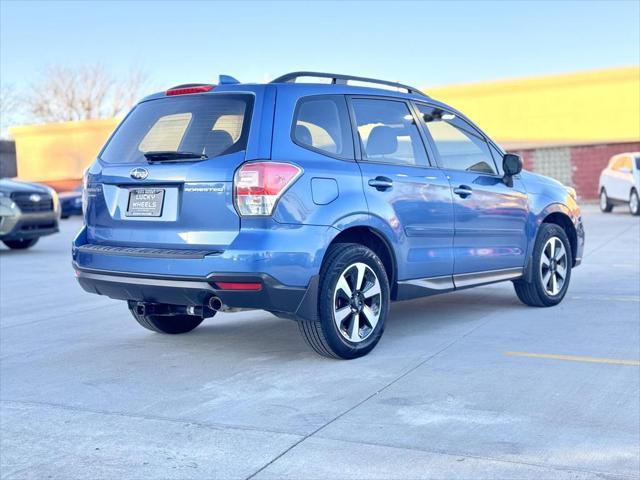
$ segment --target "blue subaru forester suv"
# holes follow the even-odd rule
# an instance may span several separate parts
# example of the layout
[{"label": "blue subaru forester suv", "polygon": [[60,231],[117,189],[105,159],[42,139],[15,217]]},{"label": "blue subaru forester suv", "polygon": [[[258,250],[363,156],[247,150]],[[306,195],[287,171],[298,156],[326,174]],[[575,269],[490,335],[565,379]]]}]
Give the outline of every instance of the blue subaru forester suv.
[{"label": "blue subaru forester suv", "polygon": [[120,124],[85,175],[83,193],[85,225],[73,243],[73,263],[79,283],[86,291],[127,301],[133,317],[148,330],[174,334],[188,332],[219,311],[262,309],[297,322],[304,338],[319,355],[353,359],[371,352],[382,336],[391,302],[503,281],[512,281],[518,298],[527,305],[542,307],[557,305],[565,296],[573,268],[581,262],[585,236],[574,190],[554,180],[522,170],[521,158],[506,153],[463,114],[407,85],[365,78],[314,72],[296,72],[264,84],[241,84],[231,77],[221,76],[219,85],[185,84],[143,99]]}]

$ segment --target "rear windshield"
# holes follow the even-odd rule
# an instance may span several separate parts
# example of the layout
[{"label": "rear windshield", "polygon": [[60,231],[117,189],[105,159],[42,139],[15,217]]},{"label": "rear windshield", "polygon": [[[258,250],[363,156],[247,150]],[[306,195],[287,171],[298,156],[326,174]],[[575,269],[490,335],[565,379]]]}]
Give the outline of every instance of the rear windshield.
[{"label": "rear windshield", "polygon": [[115,164],[144,162],[146,152],[191,152],[205,155],[209,158],[244,150],[246,145],[253,101],[253,95],[209,94],[207,95],[190,95],[170,97],[150,101],[139,104],[127,117],[101,153],[100,157],[104,162]]},{"label": "rear windshield", "polygon": [[638,157],[635,157],[635,161],[636,169],[640,170],[640,156],[636,156]]}]

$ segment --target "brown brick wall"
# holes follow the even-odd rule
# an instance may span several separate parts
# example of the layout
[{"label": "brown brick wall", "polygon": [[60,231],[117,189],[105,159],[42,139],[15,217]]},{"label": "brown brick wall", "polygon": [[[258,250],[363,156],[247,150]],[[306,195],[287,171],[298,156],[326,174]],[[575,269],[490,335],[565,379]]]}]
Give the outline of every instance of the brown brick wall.
[{"label": "brown brick wall", "polygon": [[525,169],[550,176],[575,188],[580,198],[587,200],[595,200],[598,196],[598,182],[600,173],[605,167],[612,156],[620,153],[640,151],[640,142],[630,142],[626,143],[586,145],[561,147],[546,147],[516,150],[513,152],[522,156]]}]

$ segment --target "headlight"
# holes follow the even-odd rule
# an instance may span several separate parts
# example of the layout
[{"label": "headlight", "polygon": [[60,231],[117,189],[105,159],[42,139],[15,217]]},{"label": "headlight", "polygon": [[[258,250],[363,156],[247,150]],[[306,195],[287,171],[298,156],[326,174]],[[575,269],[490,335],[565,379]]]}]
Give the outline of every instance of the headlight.
[{"label": "headlight", "polygon": [[[10,196],[10,194],[0,191],[0,206],[1,206],[10,210],[15,210],[15,212],[19,212],[19,211]],[[4,214],[7,214],[6,210]]]},{"label": "headlight", "polygon": [[577,201],[577,193],[574,187],[566,187],[566,189],[569,194],[573,199]]}]

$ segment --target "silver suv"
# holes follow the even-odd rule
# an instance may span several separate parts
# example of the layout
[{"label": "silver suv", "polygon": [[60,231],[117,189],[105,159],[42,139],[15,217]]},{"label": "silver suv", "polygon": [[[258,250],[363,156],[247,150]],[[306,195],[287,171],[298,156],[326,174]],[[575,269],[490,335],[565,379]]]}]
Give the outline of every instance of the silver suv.
[{"label": "silver suv", "polygon": [[0,240],[11,249],[25,249],[35,245],[41,236],[52,234],[58,232],[58,222],[60,217],[58,197],[55,191],[51,188],[41,184],[21,182],[2,178],[0,182]]}]

